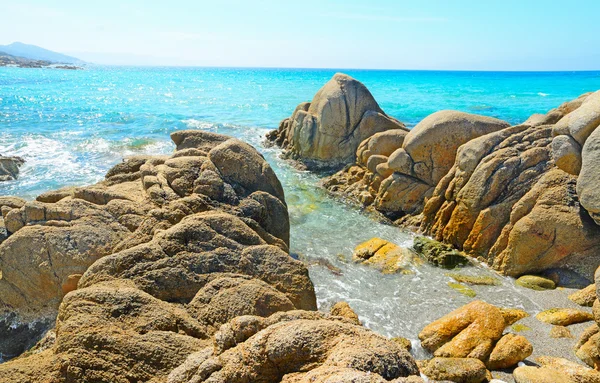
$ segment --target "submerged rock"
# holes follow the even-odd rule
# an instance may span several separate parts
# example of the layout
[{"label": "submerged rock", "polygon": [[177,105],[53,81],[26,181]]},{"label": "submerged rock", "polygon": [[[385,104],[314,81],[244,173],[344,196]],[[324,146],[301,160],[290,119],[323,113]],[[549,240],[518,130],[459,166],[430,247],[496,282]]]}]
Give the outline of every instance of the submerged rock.
[{"label": "submerged rock", "polygon": [[568,326],[572,324],[580,323],[590,321],[594,319],[593,314],[588,312],[576,309],[566,308],[554,308],[538,313],[536,316],[537,319],[545,323],[560,326]]},{"label": "submerged rock", "polygon": [[539,291],[547,290],[551,290],[556,288],[555,282],[550,279],[539,276],[531,275],[525,275],[518,278],[515,282],[519,286]]},{"label": "submerged rock", "polygon": [[14,156],[12,157],[8,157],[0,155],[0,181],[5,181],[16,180],[18,177],[19,169],[25,162],[24,158]]},{"label": "submerged rock", "polygon": [[418,254],[424,257],[427,262],[436,266],[450,269],[471,263],[467,256],[448,245],[425,237],[417,237],[414,239],[413,248]]},{"label": "submerged rock", "polygon": [[413,253],[408,249],[402,248],[388,241],[378,238],[373,238],[360,244],[354,249],[353,261],[359,263],[376,268],[386,274],[390,274],[402,272],[410,272],[409,267],[413,266],[418,263],[415,258]]},{"label": "submerged rock", "polygon": [[311,102],[299,104],[291,117],[283,120],[278,129],[268,134],[267,138],[286,150],[286,156],[300,161],[310,168],[339,168],[355,161],[357,149],[363,140],[379,132],[395,129],[406,131],[405,126],[400,122],[388,116],[383,112],[366,87],[358,81],[344,74],[338,73],[318,91]]}]

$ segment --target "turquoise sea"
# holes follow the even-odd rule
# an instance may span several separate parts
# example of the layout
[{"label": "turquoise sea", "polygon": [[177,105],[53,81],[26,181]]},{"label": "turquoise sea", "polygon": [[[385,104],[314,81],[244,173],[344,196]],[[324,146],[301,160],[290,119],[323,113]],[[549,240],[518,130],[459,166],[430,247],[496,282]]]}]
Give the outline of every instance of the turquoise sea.
[{"label": "turquoise sea", "polygon": [[[424,324],[470,300],[446,286],[449,278],[437,270],[424,266],[409,276],[382,276],[378,272],[347,262],[355,245],[376,235],[409,246],[412,234],[377,223],[356,210],[330,198],[317,187],[318,176],[296,170],[278,157],[279,149],[262,147],[265,132],[277,127],[279,121],[290,115],[298,103],[308,100],[337,70],[134,67],[91,67],[81,71],[42,69],[0,68],[0,154],[22,156],[26,161],[19,180],[0,183],[0,195],[16,195],[31,199],[45,191],[68,185],[86,185],[100,180],[108,169],[127,155],[139,153],[169,153],[174,149],[168,134],[179,129],[204,129],[238,137],[256,146],[274,167],[285,188],[292,226],[292,250],[308,261],[320,304],[324,307],[337,300],[346,300],[354,307],[366,325],[386,335],[414,337]],[[531,113],[543,113],[583,93],[600,89],[600,72],[461,72],[342,70],[364,83],[387,113],[412,126],[430,113],[443,109],[454,109],[497,117],[515,124],[524,121]],[[477,294],[492,303],[535,310],[535,304],[519,293],[508,280],[500,287],[476,286]],[[490,272],[477,268],[473,273]],[[409,312],[411,321],[402,320]],[[335,270],[322,266],[328,262]]]}]

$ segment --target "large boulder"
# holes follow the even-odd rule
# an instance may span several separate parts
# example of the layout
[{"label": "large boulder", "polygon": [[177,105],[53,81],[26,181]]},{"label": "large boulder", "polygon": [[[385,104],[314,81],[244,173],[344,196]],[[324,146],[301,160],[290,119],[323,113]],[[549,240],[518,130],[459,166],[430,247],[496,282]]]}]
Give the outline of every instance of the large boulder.
[{"label": "large boulder", "polygon": [[[582,162],[581,171],[577,180],[577,191],[581,204],[587,211],[599,226],[600,224],[600,127],[592,132],[585,142],[582,153]],[[598,106],[598,112],[600,115],[600,106]]]},{"label": "large boulder", "polygon": [[[267,163],[252,147],[225,136],[192,131],[173,134],[178,150],[171,156],[130,159],[110,170],[105,181],[91,187],[67,189],[41,196],[41,201],[14,204],[5,214],[13,233],[0,246],[2,277],[0,281],[0,308],[7,317],[0,321],[0,346],[3,357],[13,356],[37,341],[53,322],[55,326],[36,346],[18,358],[0,364],[0,381],[10,383],[41,381],[53,383],[97,382],[188,382],[191,378],[241,382],[259,376],[280,380],[334,375],[354,379],[369,375],[385,380],[419,373],[410,354],[394,342],[365,329],[345,312],[317,313],[315,293],[305,265],[288,254],[289,222],[281,185]],[[18,343],[18,349],[7,347]]]},{"label": "large boulder", "polygon": [[356,158],[356,151],[362,141],[376,133],[394,129],[407,130],[402,123],[386,115],[381,109],[369,91],[363,84],[347,75],[338,73],[318,91],[310,103],[303,103],[298,106],[291,117],[284,120],[280,123],[279,129],[270,133],[267,137],[285,149],[287,156],[302,162],[311,168],[338,168],[353,162]]}]

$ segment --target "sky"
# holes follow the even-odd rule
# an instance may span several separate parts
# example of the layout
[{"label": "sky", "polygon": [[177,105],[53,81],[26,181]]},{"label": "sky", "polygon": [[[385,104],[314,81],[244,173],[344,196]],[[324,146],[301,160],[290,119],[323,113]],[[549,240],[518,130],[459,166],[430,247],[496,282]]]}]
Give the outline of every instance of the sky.
[{"label": "sky", "polygon": [[448,0],[444,1],[364,0],[212,0],[109,0],[97,1],[65,0],[0,0],[0,45],[18,41],[39,46],[99,64],[264,67],[400,69],[465,70],[600,70],[600,0],[572,0],[567,3],[555,0]]}]

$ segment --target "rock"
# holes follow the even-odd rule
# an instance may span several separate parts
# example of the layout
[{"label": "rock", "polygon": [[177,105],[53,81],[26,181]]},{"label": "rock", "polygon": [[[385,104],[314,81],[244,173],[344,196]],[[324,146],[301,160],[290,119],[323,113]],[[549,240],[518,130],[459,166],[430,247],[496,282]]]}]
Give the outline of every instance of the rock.
[{"label": "rock", "polygon": [[596,284],[591,284],[585,288],[574,293],[569,295],[569,299],[581,306],[591,307],[596,299],[597,295],[596,294]]},{"label": "rock", "polygon": [[522,366],[517,368],[512,372],[516,383],[573,383],[566,374],[562,374],[552,369],[544,368],[539,368],[531,366]]},{"label": "rock", "polygon": [[291,117],[282,121],[278,130],[270,133],[267,138],[281,146],[286,150],[286,155],[302,162],[310,168],[339,168],[355,161],[358,147],[366,139],[377,133],[393,129],[407,130],[403,124],[385,114],[378,105],[369,91],[362,83],[346,75],[338,73],[316,93],[311,103],[303,103],[298,106]]},{"label": "rock", "polygon": [[415,237],[413,247],[416,252],[421,255],[430,263],[436,266],[451,269],[461,265],[465,265],[470,263],[469,259],[465,255],[454,249],[450,246],[425,237]]},{"label": "rock", "polygon": [[7,157],[0,155],[0,181],[4,181],[17,180],[19,172],[19,168],[25,163],[25,160],[20,157],[12,156],[14,157]]},{"label": "rock", "polygon": [[550,337],[553,338],[557,339],[562,338],[573,338],[573,336],[568,328],[563,326],[553,326],[550,332]]},{"label": "rock", "polygon": [[408,132],[407,130],[401,129],[392,129],[382,132],[376,133],[364,140],[357,149],[356,155],[358,164],[366,165],[369,158],[374,155],[381,155],[388,158],[395,150],[401,147]]},{"label": "rock", "polygon": [[437,357],[466,358],[474,358],[482,360],[486,360],[491,353],[495,344],[502,336],[506,323],[501,311],[496,307],[481,301],[473,301],[426,326],[419,334],[419,338],[423,347]]},{"label": "rock", "polygon": [[586,97],[579,107],[566,115],[557,122],[555,128],[556,132],[566,132],[576,140],[580,145],[584,145],[587,139],[590,135],[600,123],[600,90]]},{"label": "rock", "polygon": [[592,314],[588,312],[576,309],[566,308],[554,308],[538,313],[536,316],[537,319],[545,323],[561,326],[567,326],[573,324],[585,322],[593,320],[594,318]]},{"label": "rock", "polygon": [[493,350],[486,365],[490,370],[506,369],[515,366],[520,362],[524,360],[531,355],[533,351],[533,347],[529,341],[523,336],[509,333],[505,335],[498,341]]},{"label": "rock", "polygon": [[577,175],[580,173],[582,164],[581,147],[572,137],[565,135],[559,135],[552,140],[552,157],[556,165],[561,169],[570,174]]},{"label": "rock", "polygon": [[374,377],[382,381],[419,373],[411,355],[395,343],[357,324],[349,309],[334,316],[316,312],[316,296],[305,265],[288,255],[289,221],[280,183],[264,159],[250,146],[224,136],[195,131],[174,133],[173,139],[179,149],[173,155],[134,160],[117,165],[100,184],[75,189],[53,202],[29,202],[8,212],[6,219],[12,234],[0,246],[1,277],[0,288],[0,314],[12,315],[9,322],[0,322],[0,349],[4,356],[14,356],[34,344],[55,321],[55,337],[46,337],[34,350],[0,365],[0,381],[9,383],[37,381],[60,382],[167,382],[186,382],[193,378],[202,380],[212,374],[230,381],[260,376],[279,380],[296,377]]},{"label": "rock", "polygon": [[412,175],[434,187],[446,174],[454,164],[457,150],[461,145],[473,139],[508,127],[509,124],[498,119],[455,111],[441,111],[429,115],[413,128],[406,136],[401,150],[405,151],[415,165],[407,175]]},{"label": "rock", "polygon": [[402,337],[395,337],[390,339],[395,342],[403,348],[409,351],[412,349],[412,343],[409,339]]},{"label": "rock", "polygon": [[340,301],[342,302],[338,302],[331,308],[330,313],[333,316],[340,316],[349,319],[353,323],[359,325],[361,324],[358,316],[350,306],[347,302]]},{"label": "rock", "polygon": [[377,268],[385,274],[391,274],[401,272],[406,272],[409,267],[415,264],[413,253],[381,238],[373,238],[360,244],[355,248],[352,261]]},{"label": "rock", "polygon": [[479,383],[485,381],[487,371],[485,365],[480,360],[471,358],[443,358],[437,357],[425,362],[420,371],[429,379],[438,380],[446,380],[459,383]]},{"label": "rock", "polygon": [[509,326],[524,318],[529,317],[529,314],[523,310],[519,309],[507,308],[500,308],[500,311],[503,316],[507,326]]},{"label": "rock", "polygon": [[208,353],[194,356],[195,361],[189,361],[182,365],[187,367],[184,372],[180,367],[168,377],[168,383],[181,383],[190,381],[249,381],[254,377],[259,376],[266,381],[281,381],[285,375],[294,374],[286,377],[286,382],[309,381],[320,381],[324,375],[349,378],[364,377],[364,373],[369,373],[376,379],[388,380],[418,374],[417,366],[408,352],[396,344],[362,327],[344,321],[328,320],[318,313],[296,311],[288,313],[277,313],[266,319],[247,316],[239,317],[222,327],[215,336],[216,347],[212,356]]},{"label": "rock", "polygon": [[600,365],[600,329],[596,323],[587,328],[582,334],[578,342],[574,347],[576,356],[589,366],[597,369]]},{"label": "rock", "polygon": [[[582,205],[598,225],[600,225],[600,193],[598,192],[600,186],[599,182],[600,178],[600,129],[595,129],[587,139],[583,145],[582,156],[582,164],[581,171],[577,180],[577,194]],[[600,117],[600,105],[598,108],[598,114]],[[600,95],[597,91],[594,95]],[[600,98],[596,97],[599,101]]]},{"label": "rock", "polygon": [[23,207],[27,202],[27,201],[23,199],[18,197],[6,196],[0,196],[0,208],[7,207],[11,209],[18,208],[16,209]]},{"label": "rock", "polygon": [[556,288],[555,282],[549,279],[540,276],[530,275],[525,275],[518,278],[515,282],[518,285],[526,288],[540,291],[547,290],[551,290]]},{"label": "rock", "polygon": [[580,382],[591,383],[596,383],[600,382],[600,372],[585,367],[563,358],[542,356],[536,359],[541,366],[540,368],[532,367],[518,367],[513,373],[517,383],[576,383]]}]

